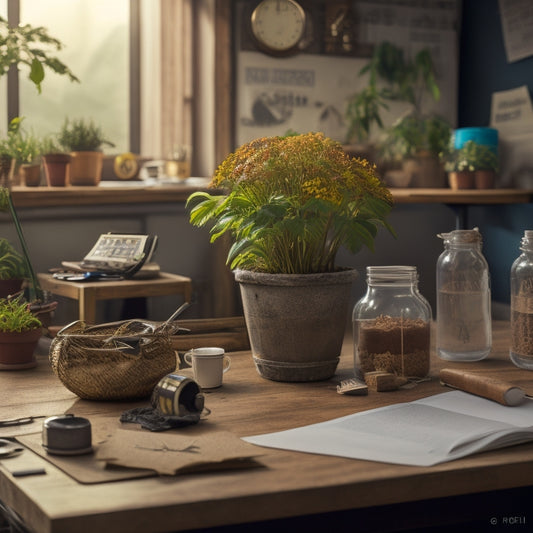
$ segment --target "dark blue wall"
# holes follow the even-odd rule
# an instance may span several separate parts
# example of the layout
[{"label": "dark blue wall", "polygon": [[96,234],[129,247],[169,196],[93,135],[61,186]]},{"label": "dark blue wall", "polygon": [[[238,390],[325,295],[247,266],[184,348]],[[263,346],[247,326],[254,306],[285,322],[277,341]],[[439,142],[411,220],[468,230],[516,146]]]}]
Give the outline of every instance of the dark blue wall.
[{"label": "dark blue wall", "polygon": [[[491,98],[493,92],[514,88],[523,85],[528,85],[531,94],[533,86],[533,56],[513,63],[507,62],[503,41],[503,36],[498,4],[498,0],[463,0],[463,9],[460,39],[458,120],[459,127],[488,126],[490,121]],[[484,238],[484,252],[490,267],[493,299],[499,302],[508,303],[510,298],[509,274],[512,263],[520,252],[519,248],[520,240],[525,229],[533,229],[533,204],[521,205],[472,207],[469,210],[469,227],[479,226]]]}]

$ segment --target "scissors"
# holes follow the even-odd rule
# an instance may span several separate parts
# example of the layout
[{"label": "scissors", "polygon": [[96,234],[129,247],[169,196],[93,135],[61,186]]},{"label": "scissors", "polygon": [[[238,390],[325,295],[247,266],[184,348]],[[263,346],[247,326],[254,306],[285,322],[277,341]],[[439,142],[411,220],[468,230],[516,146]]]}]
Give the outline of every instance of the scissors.
[{"label": "scissors", "polygon": [[0,459],[6,458],[18,455],[24,451],[24,447],[12,441],[5,439],[0,439]]}]

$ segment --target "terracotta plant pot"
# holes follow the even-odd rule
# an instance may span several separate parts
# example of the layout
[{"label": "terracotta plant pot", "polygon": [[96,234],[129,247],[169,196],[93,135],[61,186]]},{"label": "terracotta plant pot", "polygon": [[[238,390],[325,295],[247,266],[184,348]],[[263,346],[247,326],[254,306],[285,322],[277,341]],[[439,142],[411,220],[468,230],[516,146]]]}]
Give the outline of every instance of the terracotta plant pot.
[{"label": "terracotta plant pot", "polygon": [[41,169],[40,164],[21,164],[19,170],[20,183],[28,187],[35,187],[40,185],[41,177]]},{"label": "terracotta plant pot", "polygon": [[403,162],[402,167],[405,174],[410,177],[409,182],[411,187],[426,188],[440,188],[445,186],[446,178],[445,172],[441,163],[437,157],[427,153],[421,153],[415,157],[407,159]]},{"label": "terracotta plant pot", "polygon": [[270,274],[239,270],[235,271],[235,278],[240,286],[244,312],[253,358],[257,371],[261,376],[275,381],[298,382],[325,380],[333,376],[337,367],[347,324],[351,284],[357,277],[357,270],[348,269],[332,273],[308,274]]},{"label": "terracotta plant pot", "polygon": [[489,189],[494,188],[495,184],[495,172],[492,170],[476,170],[474,173],[475,187],[478,189]]},{"label": "terracotta plant pot", "polygon": [[42,156],[43,158],[43,165],[48,186],[66,186],[69,182],[69,175],[70,161],[71,157],[67,154],[57,153],[51,153]]},{"label": "terracotta plant pot", "polygon": [[37,363],[34,354],[38,341],[42,334],[42,328],[35,329],[23,332],[0,332],[0,370],[16,370],[36,367]]},{"label": "terracotta plant pot", "polygon": [[448,179],[450,188],[455,190],[462,189],[470,189],[474,187],[474,173],[471,171],[454,171],[448,173]]},{"label": "terracotta plant pot", "polygon": [[95,151],[78,151],[76,152],[71,152],[70,175],[70,184],[74,186],[95,186],[99,184],[101,179],[103,164],[103,152]]}]

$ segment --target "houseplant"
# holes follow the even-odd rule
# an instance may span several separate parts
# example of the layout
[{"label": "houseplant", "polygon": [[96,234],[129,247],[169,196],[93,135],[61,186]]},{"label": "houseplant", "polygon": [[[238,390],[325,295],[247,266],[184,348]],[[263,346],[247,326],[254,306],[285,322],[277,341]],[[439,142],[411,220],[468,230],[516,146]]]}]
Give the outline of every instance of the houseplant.
[{"label": "houseplant", "polygon": [[41,148],[42,160],[46,181],[49,186],[66,186],[69,182],[70,155],[60,146],[55,135],[48,135],[43,138],[41,142]]},{"label": "houseplant", "polygon": [[27,274],[29,281],[28,286],[26,290],[27,294],[27,298],[30,302],[44,304],[44,295],[37,277],[35,273],[30,260],[28,248],[26,242],[18,216],[14,206],[9,188],[0,186],[0,212],[4,211],[10,214],[14,224],[20,244]]},{"label": "houseplant", "polygon": [[40,184],[41,172],[41,144],[39,138],[31,131],[25,130],[22,126],[23,117],[17,117],[11,121],[10,128],[8,135],[8,142],[11,155],[15,161],[15,169],[18,168],[18,172],[21,184],[28,186],[37,186]]},{"label": "houseplant", "polygon": [[37,364],[34,356],[34,352],[38,341],[42,334],[42,323],[32,312],[25,298],[19,297],[12,299],[0,298],[0,370],[32,368]]},{"label": "houseplant", "polygon": [[[346,114],[348,125],[347,142],[369,142],[374,129],[384,133],[377,142],[379,151],[386,165],[401,164],[410,176],[412,186],[440,186],[445,176],[437,155],[446,148],[451,132],[451,128],[447,120],[441,117],[423,112],[423,99],[427,95],[437,102],[440,98],[440,91],[431,54],[428,48],[421,50],[411,59],[406,59],[402,49],[386,41],[376,46],[372,57],[368,64],[360,70],[361,75],[368,74],[368,85],[352,96],[348,103]],[[400,102],[409,107],[389,128],[385,123],[382,114],[392,102]]]},{"label": "houseplant", "polygon": [[103,162],[103,157],[102,146],[107,145],[113,147],[113,143],[106,139],[100,126],[96,125],[93,120],[79,119],[70,120],[66,118],[58,135],[58,142],[66,151],[70,152],[71,159],[70,166],[70,185],[98,185],[100,181],[101,177]]},{"label": "houseplant", "polygon": [[24,257],[20,254],[6,238],[0,238],[0,298],[5,298],[20,291],[24,280],[27,276],[27,270]]},{"label": "houseplant", "polygon": [[342,245],[355,254],[365,245],[372,249],[378,226],[382,225],[392,231],[386,219],[392,207],[392,196],[376,175],[375,167],[365,160],[349,157],[338,143],[318,133],[281,137],[260,138],[241,146],[224,160],[213,176],[212,187],[219,188],[214,194],[204,191],[193,193],[188,200],[191,224],[199,226],[215,223],[211,228],[212,242],[227,232],[235,240],[228,253],[228,261],[240,286],[247,326],[256,367],[262,376],[281,381],[306,381],[330,378],[335,371],[345,330],[350,289],[357,272],[336,266],[336,255]]},{"label": "houseplant", "polygon": [[43,27],[34,27],[28,24],[14,26],[10,26],[7,20],[0,16],[0,48],[2,52],[0,56],[0,76],[6,73],[12,65],[18,66],[23,65],[30,69],[28,76],[40,93],[42,83],[45,77],[45,70],[50,70],[59,75],[65,75],[72,81],[80,82],[79,80],[64,63],[50,53],[51,50],[60,51],[64,45],[57,39],[49,35],[47,29]]},{"label": "houseplant", "polygon": [[496,151],[493,147],[478,143],[472,140],[468,140],[459,148],[450,147],[445,151],[441,155],[445,170],[448,174],[449,185],[453,189],[477,188],[484,189],[494,187],[495,179],[499,166],[498,156]]}]

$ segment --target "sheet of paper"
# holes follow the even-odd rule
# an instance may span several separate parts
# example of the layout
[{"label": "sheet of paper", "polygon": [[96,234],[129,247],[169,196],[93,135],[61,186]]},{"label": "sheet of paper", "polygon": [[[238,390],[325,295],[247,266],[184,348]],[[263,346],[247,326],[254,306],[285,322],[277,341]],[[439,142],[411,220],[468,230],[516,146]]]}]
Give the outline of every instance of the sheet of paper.
[{"label": "sheet of paper", "polygon": [[499,133],[500,177],[500,186],[506,187],[529,188],[533,187],[533,155],[531,149],[533,141],[533,108],[528,87],[524,85],[509,90],[494,92],[492,96],[490,126],[497,129]]},{"label": "sheet of paper", "polygon": [[490,449],[533,439],[533,403],[529,402],[517,407],[508,407],[459,391],[452,391],[414,402],[398,404],[354,414],[322,423],[280,432],[243,438],[248,442],[257,445],[290,450],[407,465],[430,466],[475,453],[483,449]]},{"label": "sheet of paper", "polygon": [[508,62],[514,62],[527,57],[533,55],[533,41],[530,36],[533,30],[533,13],[530,0],[499,0],[500,17],[502,22],[502,26],[505,48]]}]

